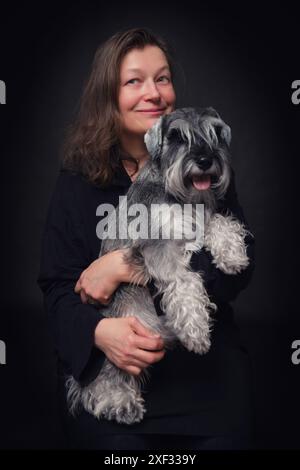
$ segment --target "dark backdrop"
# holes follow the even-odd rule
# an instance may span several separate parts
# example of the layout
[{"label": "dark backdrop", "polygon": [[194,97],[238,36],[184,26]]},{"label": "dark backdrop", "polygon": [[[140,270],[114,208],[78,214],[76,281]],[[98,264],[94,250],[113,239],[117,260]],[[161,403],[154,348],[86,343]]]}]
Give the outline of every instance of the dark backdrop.
[{"label": "dark backdrop", "polygon": [[2,263],[0,339],[7,343],[7,365],[0,365],[1,395],[0,448],[57,448],[63,443],[55,408],[55,375],[53,349],[42,305],[42,298],[36,283],[39,265],[41,235],[49,201],[59,166],[59,152],[65,129],[76,111],[83,84],[89,73],[94,53],[98,45],[119,29],[146,25],[166,37],[175,48],[178,64],[179,106],[214,106],[233,130],[232,158],[236,173],[239,197],[257,241],[257,268],[252,282],[235,303],[236,318],[253,361],[257,419],[257,446],[261,448],[300,448],[299,376],[300,367],[291,363],[291,341],[300,338],[299,312],[297,306],[298,274],[296,268],[298,253],[297,206],[300,106],[291,104],[292,82],[300,78],[298,45],[299,13],[294,6],[284,3],[284,7],[270,6],[267,11],[252,3],[236,8],[198,1],[194,3],[186,1],[181,4],[172,2],[124,2],[123,6],[114,2],[78,3],[68,6],[51,2],[36,6],[1,7],[0,56],[0,79],[7,83],[7,104],[0,107],[0,131],[2,207],[1,211]]}]

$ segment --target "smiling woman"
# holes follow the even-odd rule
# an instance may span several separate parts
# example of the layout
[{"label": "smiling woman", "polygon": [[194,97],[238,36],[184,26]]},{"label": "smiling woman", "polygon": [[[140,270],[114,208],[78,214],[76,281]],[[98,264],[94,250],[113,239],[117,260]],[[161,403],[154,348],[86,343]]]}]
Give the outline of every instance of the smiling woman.
[{"label": "smiling woman", "polygon": [[[174,110],[176,97],[174,82],[176,68],[171,47],[165,40],[145,29],[135,29],[114,35],[97,49],[90,76],[83,93],[80,110],[77,119],[69,128],[63,150],[64,167],[72,171],[79,170],[92,183],[104,185],[110,184],[117,169],[121,157],[131,175],[137,172],[138,168],[144,165],[147,153],[142,136],[161,114],[166,114]],[[138,31],[134,36],[133,31]]]},{"label": "smiling woman", "polygon": [[[175,109],[174,62],[166,41],[145,27],[115,33],[96,52],[90,76],[84,89],[78,117],[69,130],[64,148],[62,166],[50,204],[43,240],[41,265],[38,283],[43,292],[57,354],[61,416],[69,446],[75,448],[116,450],[153,449],[172,447],[191,449],[229,449],[250,447],[252,428],[252,403],[250,375],[248,358],[233,321],[233,311],[229,304],[250,281],[253,268],[253,239],[248,245],[249,268],[235,276],[226,275],[216,267],[209,252],[202,250],[191,258],[191,270],[201,273],[210,300],[218,306],[218,317],[212,333],[212,349],[202,357],[180,346],[166,353],[164,339],[145,326],[134,316],[104,318],[97,307],[97,302],[107,307],[121,283],[130,283],[138,273],[133,265],[126,263],[124,250],[118,249],[99,257],[101,245],[96,229],[98,222],[97,209],[102,203],[116,208],[120,197],[126,195],[135,178],[149,158],[144,139],[145,133],[154,127],[160,116],[169,114]],[[117,422],[103,414],[98,421],[84,409],[79,409],[72,417],[67,408],[65,382],[70,375],[83,387],[93,382],[100,372],[106,359],[125,374],[138,376],[150,366],[152,379],[142,387],[147,411],[142,421],[129,425]],[[224,213],[228,210],[247,227],[237,196],[233,177],[219,209]],[[147,286],[154,301],[157,316],[164,315],[154,285],[150,282]],[[210,191],[209,181],[195,179],[194,186],[201,191]]]},{"label": "smiling woman", "polygon": [[[120,69],[120,85],[118,103],[118,108],[120,115],[121,130],[120,135],[120,142],[123,150],[134,158],[139,162],[139,167],[142,167],[148,158],[148,154],[143,141],[143,137],[147,131],[161,115],[168,114],[174,110],[176,97],[172,81],[170,67],[164,53],[159,47],[152,45],[148,45],[141,49],[134,49],[127,53],[122,61]],[[130,172],[130,166],[127,166]]]},{"label": "smiling woman", "polygon": [[[122,62],[120,71],[121,83],[119,98],[119,110],[121,115],[122,129],[121,139],[123,145],[126,134],[127,145],[132,146],[131,137],[137,138],[139,134],[145,134],[148,128],[152,126],[156,119],[163,114],[168,114],[174,110],[176,96],[171,78],[171,73],[164,54],[157,46],[147,46],[142,50],[133,50],[128,53]],[[141,67],[134,67],[138,64]]]}]

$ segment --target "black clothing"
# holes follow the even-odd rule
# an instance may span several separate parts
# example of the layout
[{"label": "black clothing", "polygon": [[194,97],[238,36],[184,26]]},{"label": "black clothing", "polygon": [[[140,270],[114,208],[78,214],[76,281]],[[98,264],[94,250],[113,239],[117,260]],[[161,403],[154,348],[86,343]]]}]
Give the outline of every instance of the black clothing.
[{"label": "black clothing", "polygon": [[172,451],[201,450],[250,450],[254,448],[254,442],[252,436],[248,435],[205,436],[170,435],[162,434],[124,434],[104,435],[97,439],[97,435],[83,436],[81,432],[80,435],[72,438],[72,444],[76,443],[75,449],[94,450],[112,450],[116,451],[127,450],[152,450],[156,451],[161,450],[166,451],[167,449]]},{"label": "black clothing", "polygon": [[[210,254],[205,250],[193,255],[191,261],[192,269],[201,271],[209,297],[218,306],[211,339],[212,343],[210,351],[203,356],[188,352],[182,345],[168,352],[161,361],[151,366],[151,379],[142,387],[147,411],[142,422],[129,426],[102,419],[98,421],[93,416],[82,410],[76,418],[69,417],[65,420],[85,432],[104,434],[140,433],[145,434],[177,434],[209,436],[240,432],[245,435],[252,425],[251,366],[247,352],[241,345],[237,328],[233,321],[233,312],[229,302],[235,299],[239,292],[247,286],[253,270],[254,248],[253,236],[246,238],[251,265],[242,273],[234,276],[224,274],[212,264]],[[74,287],[82,271],[99,256],[101,241],[96,234],[96,226],[100,219],[95,210],[100,204],[109,203],[117,207],[120,195],[125,195],[132,181],[122,166],[115,175],[113,182],[107,189],[100,188],[88,182],[80,175],[64,170],[60,171],[49,207],[43,238],[41,265],[38,283],[44,294],[44,302],[49,318],[56,349],[59,369],[60,393],[63,404],[65,392],[63,383],[65,374],[72,374],[82,385],[87,384],[98,375],[106,355],[93,346],[94,331],[98,322],[103,318],[95,306],[82,304],[79,295],[74,293]],[[224,214],[227,208],[241,221],[246,224],[243,213],[237,199],[233,175],[232,182],[219,208]],[[156,299],[157,313],[162,315]]]}]

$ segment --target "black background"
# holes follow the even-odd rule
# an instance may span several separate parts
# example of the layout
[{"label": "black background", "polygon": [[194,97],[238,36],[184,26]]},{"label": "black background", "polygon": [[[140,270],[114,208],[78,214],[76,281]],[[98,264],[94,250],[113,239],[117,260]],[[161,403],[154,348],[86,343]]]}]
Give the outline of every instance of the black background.
[{"label": "black background", "polygon": [[0,57],[0,79],[5,81],[7,90],[7,104],[0,107],[1,195],[1,306],[0,339],[6,342],[8,364],[0,366],[0,409],[1,413],[0,448],[57,448],[63,444],[55,409],[55,375],[53,349],[42,305],[42,298],[36,282],[39,267],[40,243],[47,207],[59,167],[59,152],[65,129],[76,111],[83,84],[89,73],[93,56],[98,45],[118,30],[141,26],[149,27],[166,38],[174,47],[178,64],[178,106],[214,106],[232,129],[232,160],[236,173],[238,193],[249,223],[256,237],[257,249],[257,268],[252,282],[235,303],[236,318],[253,361],[257,424],[257,448],[300,448],[300,367],[291,363],[291,343],[300,337],[298,298],[298,235],[297,231],[300,105],[292,105],[292,81],[300,79],[299,46],[300,8],[286,2],[280,7],[272,5],[263,10],[262,4],[247,3],[237,7],[217,3],[185,1],[181,3],[167,2],[125,2],[121,5],[114,2],[55,4],[1,6]]}]

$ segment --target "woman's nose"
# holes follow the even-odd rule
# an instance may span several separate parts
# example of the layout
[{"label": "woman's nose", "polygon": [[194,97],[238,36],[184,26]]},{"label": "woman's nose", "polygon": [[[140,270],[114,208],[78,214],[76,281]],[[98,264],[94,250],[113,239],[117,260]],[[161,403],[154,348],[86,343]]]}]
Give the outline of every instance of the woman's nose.
[{"label": "woman's nose", "polygon": [[145,83],[145,90],[144,88],[145,96],[149,99],[153,99],[161,97],[158,89],[156,85],[153,81],[148,81],[150,82]]}]

